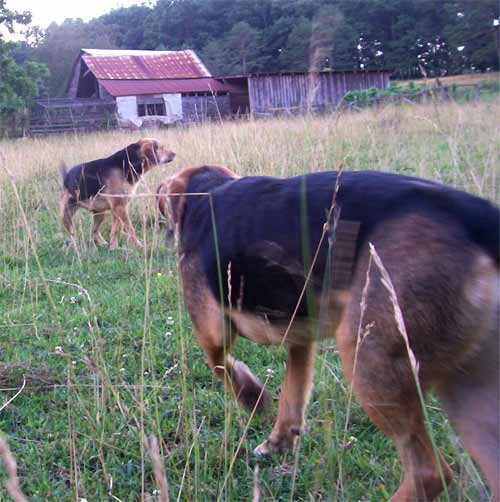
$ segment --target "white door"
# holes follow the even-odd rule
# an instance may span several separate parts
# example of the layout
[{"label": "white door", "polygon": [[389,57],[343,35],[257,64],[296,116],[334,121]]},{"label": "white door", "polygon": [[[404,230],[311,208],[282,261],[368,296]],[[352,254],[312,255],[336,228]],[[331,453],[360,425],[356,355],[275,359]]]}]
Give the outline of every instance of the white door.
[{"label": "white door", "polygon": [[165,105],[166,115],[173,121],[178,120],[182,120],[183,116],[182,107],[182,97],[180,93],[175,94],[163,94],[163,98]]},{"label": "white door", "polygon": [[122,96],[122,97],[116,97],[117,111],[119,118],[126,120],[133,120],[138,118],[137,101],[136,96]]}]

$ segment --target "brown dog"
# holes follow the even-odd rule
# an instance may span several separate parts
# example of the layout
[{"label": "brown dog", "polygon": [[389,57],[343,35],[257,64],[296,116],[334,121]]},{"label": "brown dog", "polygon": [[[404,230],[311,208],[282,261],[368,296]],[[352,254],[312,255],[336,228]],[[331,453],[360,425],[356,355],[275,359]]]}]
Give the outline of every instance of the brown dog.
[{"label": "brown dog", "polygon": [[167,149],[154,139],[145,138],[134,143],[106,158],[96,160],[75,166],[68,171],[64,168],[62,172],[64,188],[60,206],[61,216],[63,225],[74,241],[72,220],[77,208],[82,207],[92,212],[94,216],[93,237],[96,244],[101,245],[107,244],[100,232],[100,227],[108,210],[112,212],[113,221],[109,249],[116,249],[121,226],[123,227],[130,244],[141,247],[141,243],[136,236],[128,214],[127,205],[134,192],[135,187],[141,176],[156,165],[167,163],[173,160],[175,154]]},{"label": "brown dog", "polygon": [[[399,451],[404,472],[403,481],[392,501],[409,501],[435,498],[452,478],[452,471],[440,456],[441,475],[425,426],[415,378],[415,369],[423,392],[434,389],[465,445],[487,478],[495,501],[500,499],[499,357],[500,285],[500,210],[482,199],[430,181],[380,172],[322,172],[284,180],[265,177],[239,178],[226,168],[206,166],[183,170],[158,188],[159,207],[171,229],[177,227],[185,301],[197,337],[214,372],[225,381],[241,403],[251,409],[264,407],[267,397],[261,384],[245,365],[229,356],[233,332],[262,344],[285,344],[288,348],[288,359],[275,426],[267,440],[255,449],[258,455],[293,446],[297,435],[303,430],[304,415],[312,384],[316,340],[335,336],[345,372],[359,401],[374,423],[393,438]],[[395,307],[382,278],[382,267],[371,260],[370,243],[374,246],[390,276],[404,320],[405,331],[395,319]]]}]

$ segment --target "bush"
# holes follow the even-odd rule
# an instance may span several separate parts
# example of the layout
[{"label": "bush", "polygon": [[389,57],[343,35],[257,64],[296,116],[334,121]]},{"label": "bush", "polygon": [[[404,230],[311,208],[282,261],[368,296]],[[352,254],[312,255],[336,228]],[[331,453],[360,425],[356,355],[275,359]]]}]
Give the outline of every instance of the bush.
[{"label": "bush", "polygon": [[368,101],[376,98],[404,94],[414,94],[420,92],[424,87],[424,85],[419,85],[412,81],[408,85],[407,87],[392,83],[388,89],[371,88],[364,90],[348,92],[344,97],[344,101],[350,103]]}]

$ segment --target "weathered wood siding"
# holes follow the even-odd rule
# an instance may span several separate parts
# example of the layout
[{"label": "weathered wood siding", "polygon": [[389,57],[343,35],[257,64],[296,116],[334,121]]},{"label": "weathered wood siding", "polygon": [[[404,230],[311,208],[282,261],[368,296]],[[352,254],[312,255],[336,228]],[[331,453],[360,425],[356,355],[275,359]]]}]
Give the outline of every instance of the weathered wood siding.
[{"label": "weathered wood siding", "polygon": [[186,95],[182,95],[182,100],[183,122],[200,122],[209,119],[217,119],[229,116],[231,113],[230,96],[227,94],[214,96],[210,95],[202,95],[198,96]]},{"label": "weathered wood siding", "polygon": [[336,106],[349,91],[361,90],[371,88],[387,88],[389,84],[389,72],[385,71],[375,72],[328,72],[318,73],[257,75],[248,77],[250,105],[252,112],[256,115],[271,115],[280,111],[289,112],[321,111]]}]

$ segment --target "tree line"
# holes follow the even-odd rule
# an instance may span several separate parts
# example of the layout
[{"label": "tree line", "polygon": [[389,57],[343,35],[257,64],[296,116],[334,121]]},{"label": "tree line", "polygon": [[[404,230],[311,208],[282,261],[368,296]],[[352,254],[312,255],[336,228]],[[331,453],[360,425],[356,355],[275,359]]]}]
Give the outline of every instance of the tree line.
[{"label": "tree line", "polygon": [[[29,18],[5,8],[5,0],[0,0],[0,23],[12,27],[17,23],[25,23],[24,41],[9,45],[0,38],[0,65],[5,64],[5,57],[27,73],[27,78],[36,80],[38,94],[53,98],[64,94],[73,63],[81,47],[163,50],[194,49],[215,76],[264,72],[367,68],[391,68],[397,78],[412,78],[498,70],[500,54],[499,0],[175,0],[158,0],[153,6],[145,4],[116,9],[88,22],[70,18],[59,24],[53,23],[45,29],[32,25]],[[0,107],[6,103],[2,94],[3,66],[0,75]]]}]

